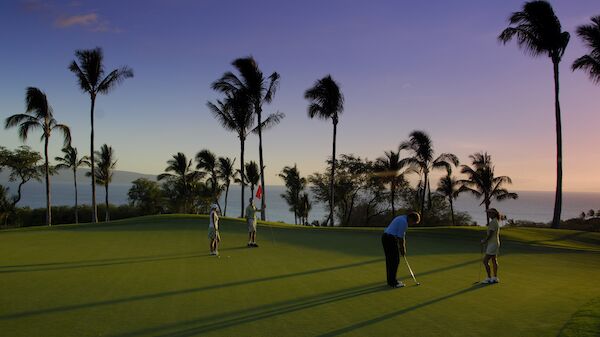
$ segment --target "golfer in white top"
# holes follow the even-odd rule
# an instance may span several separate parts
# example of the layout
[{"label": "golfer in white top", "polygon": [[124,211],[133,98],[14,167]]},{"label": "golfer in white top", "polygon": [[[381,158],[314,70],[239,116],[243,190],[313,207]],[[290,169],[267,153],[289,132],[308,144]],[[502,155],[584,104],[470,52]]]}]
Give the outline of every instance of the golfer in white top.
[{"label": "golfer in white top", "polygon": [[[488,225],[486,236],[485,238],[481,240],[482,249],[485,248],[485,256],[482,261],[485,267],[487,274],[487,278],[481,282],[487,284],[500,282],[497,276],[498,268],[497,256],[499,253],[500,241],[499,232],[500,228],[499,221],[502,217],[496,208],[492,208],[486,211],[491,220]],[[492,263],[491,271],[489,263],[490,259]]]},{"label": "golfer in white top", "polygon": [[219,232],[219,225],[218,206],[215,204],[211,205],[211,210],[209,216],[208,238],[210,242],[210,255],[217,256],[218,254],[218,245],[221,239]]}]

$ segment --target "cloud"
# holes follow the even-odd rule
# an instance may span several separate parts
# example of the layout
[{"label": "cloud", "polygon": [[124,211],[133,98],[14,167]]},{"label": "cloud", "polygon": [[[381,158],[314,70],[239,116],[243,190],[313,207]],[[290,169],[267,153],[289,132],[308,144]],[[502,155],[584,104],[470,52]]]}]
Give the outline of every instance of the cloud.
[{"label": "cloud", "polygon": [[21,2],[21,4],[23,9],[28,12],[32,12],[43,11],[51,9],[52,6],[47,2],[45,2],[41,0],[25,0]]},{"label": "cloud", "polygon": [[90,13],[88,14],[76,15],[64,17],[59,17],[55,22],[55,26],[62,28],[65,28],[73,26],[90,26],[95,25],[98,21],[98,16],[94,13]]}]

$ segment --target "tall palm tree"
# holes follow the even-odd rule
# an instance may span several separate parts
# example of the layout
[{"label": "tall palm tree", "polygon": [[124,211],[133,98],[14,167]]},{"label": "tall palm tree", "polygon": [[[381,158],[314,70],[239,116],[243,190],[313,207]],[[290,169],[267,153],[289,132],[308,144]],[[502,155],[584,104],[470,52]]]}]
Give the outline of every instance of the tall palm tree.
[{"label": "tall palm tree", "polygon": [[485,206],[487,223],[489,224],[489,219],[487,216],[487,212],[493,198],[499,201],[510,199],[518,199],[518,194],[509,192],[503,185],[512,184],[512,180],[507,176],[495,176],[491,156],[486,152],[480,152],[469,156],[472,162],[472,167],[465,165],[461,165],[461,173],[467,175],[467,179],[459,180],[461,185],[460,192],[469,192],[478,198],[484,198],[480,205]]},{"label": "tall palm tree", "polygon": [[178,186],[181,190],[181,195],[183,198],[185,212],[189,212],[191,207],[191,198],[192,188],[195,180],[199,179],[202,175],[202,173],[192,169],[192,160],[188,160],[184,153],[179,152],[171,157],[173,158],[167,161],[168,166],[165,170],[165,172],[157,176],[157,180],[171,179],[177,182]]},{"label": "tall palm tree", "polygon": [[217,164],[217,158],[214,153],[207,149],[204,149],[196,154],[196,160],[197,162],[196,169],[200,170],[204,172],[208,175],[208,182],[210,185],[211,194],[213,198],[213,202],[219,205],[219,192],[221,188],[219,185],[218,169]]},{"label": "tall palm tree", "polygon": [[240,167],[239,171],[242,176],[240,180],[241,188],[241,213],[240,217],[244,217],[245,203],[244,193],[245,189],[244,166],[244,161],[245,141],[254,123],[254,115],[251,110],[248,101],[242,94],[237,91],[227,92],[225,100],[216,100],[217,103],[207,102],[207,106],[212,114],[220,123],[222,127],[229,131],[236,132],[240,141]]},{"label": "tall palm tree", "polygon": [[505,44],[515,38],[519,47],[529,54],[535,57],[544,55],[549,56],[553,64],[554,80],[555,108],[557,156],[557,176],[554,211],[552,223],[552,227],[559,228],[562,204],[562,136],[561,115],[559,97],[559,64],[569,42],[570,34],[562,31],[561,25],[551,5],[546,1],[531,1],[524,4],[522,11],[513,13],[509,18],[509,25],[498,37],[499,41]]},{"label": "tall palm tree", "polygon": [[455,221],[453,206],[453,202],[458,196],[462,192],[459,188],[463,185],[451,175],[453,170],[449,169],[446,176],[443,176],[440,180],[438,184],[437,191],[443,195],[443,196],[447,197],[449,202],[451,213],[452,224],[456,226]]},{"label": "tall palm tree", "polygon": [[317,80],[313,86],[305,91],[304,97],[309,101],[308,114],[311,119],[315,117],[326,120],[331,119],[333,123],[333,143],[331,172],[330,191],[330,211],[329,218],[330,226],[334,226],[334,204],[335,206],[334,193],[335,170],[336,162],[336,141],[337,125],[339,121],[339,116],[343,111],[344,98],[339,86],[333,79],[330,74],[321,79]]},{"label": "tall palm tree", "polygon": [[246,173],[245,178],[247,179],[246,183],[250,185],[251,191],[251,196],[254,197],[254,188],[259,184],[260,176],[260,172],[257,164],[255,161],[251,161],[245,164],[245,171]]},{"label": "tall palm tree", "polygon": [[94,113],[96,98],[98,94],[107,94],[127,78],[133,77],[133,70],[126,66],[113,70],[105,76],[105,71],[103,61],[103,50],[99,47],[89,50],[78,50],[74,53],[78,61],[72,61],[68,69],[76,75],[80,89],[84,92],[89,94],[91,102],[90,119],[91,123],[90,148],[92,187],[92,221],[98,223],[96,200],[96,182],[94,150]]},{"label": "tall palm tree", "polygon": [[400,163],[416,168],[422,176],[422,183],[420,209],[422,217],[425,206],[425,195],[428,194],[428,206],[431,207],[431,192],[429,178],[429,173],[437,169],[449,169],[452,165],[456,166],[460,163],[458,159],[454,154],[448,153],[443,153],[434,159],[434,151],[431,139],[426,132],[414,130],[409,136],[409,140],[401,144],[399,149],[407,149],[413,152],[413,156],[408,158],[402,159]]},{"label": "tall palm tree", "polygon": [[[97,169],[93,171],[96,176],[96,183],[105,187],[105,203],[106,207],[105,212],[105,221],[109,221],[109,206],[108,189],[109,185],[112,181],[113,174],[117,163],[117,161],[114,156],[114,152],[112,148],[106,144],[102,144],[100,151],[95,151]],[[93,172],[88,172],[87,175],[91,176]]]},{"label": "tall palm tree", "polygon": [[74,182],[75,198],[75,223],[78,224],[78,199],[77,178],[76,174],[79,167],[84,166],[89,166],[91,165],[88,157],[86,155],[79,159],[77,149],[71,146],[69,146],[62,149],[63,157],[55,157],[55,160],[59,163],[54,167],[57,169],[72,169],[73,173]]},{"label": "tall palm tree", "polygon": [[263,121],[262,114],[262,107],[264,103],[271,103],[279,83],[280,76],[277,72],[273,72],[268,78],[265,78],[257,63],[253,57],[238,58],[231,63],[238,70],[240,77],[231,72],[227,72],[218,80],[211,85],[213,89],[226,93],[242,93],[246,98],[257,119],[257,127],[256,131],[259,137],[259,152],[260,178],[263,191],[261,201],[261,208],[264,210],[261,213],[261,220],[266,220],[266,212],[264,211],[266,203],[266,191],[262,142],[262,132],[267,126],[270,127],[279,123],[286,116],[282,113],[278,112],[269,116]]},{"label": "tall palm tree", "polygon": [[590,50],[590,53],[580,57],[581,58],[576,59],[572,65],[572,70],[581,69],[587,72],[591,80],[596,84],[600,84],[600,15],[591,18],[592,24],[586,25],[582,25],[577,28],[577,34],[584,42]]},{"label": "tall palm tree", "polygon": [[48,101],[46,96],[40,89],[33,87],[26,88],[26,112],[22,114],[16,114],[7,118],[5,122],[5,128],[9,128],[17,126],[19,127],[18,133],[21,140],[25,142],[30,131],[38,129],[42,131],[41,139],[44,141],[45,175],[46,199],[46,224],[50,227],[52,222],[51,207],[50,174],[50,170],[48,154],[48,146],[52,131],[57,130],[63,133],[64,146],[69,146],[71,141],[70,129],[66,125],[57,123],[53,115],[53,110]]},{"label": "tall palm tree", "polygon": [[384,182],[390,184],[390,199],[392,214],[393,218],[395,215],[395,198],[397,189],[405,179],[404,176],[407,172],[402,170],[406,167],[406,163],[400,160],[400,156],[401,148],[397,152],[393,151],[386,151],[384,156],[377,159],[374,164],[375,173],[375,177]]},{"label": "tall palm tree", "polygon": [[232,161],[229,157],[218,157],[218,176],[220,180],[224,183],[225,189],[225,202],[223,216],[226,216],[227,207],[228,199],[228,193],[231,181],[235,179],[235,171],[234,167],[235,163],[235,157]]}]

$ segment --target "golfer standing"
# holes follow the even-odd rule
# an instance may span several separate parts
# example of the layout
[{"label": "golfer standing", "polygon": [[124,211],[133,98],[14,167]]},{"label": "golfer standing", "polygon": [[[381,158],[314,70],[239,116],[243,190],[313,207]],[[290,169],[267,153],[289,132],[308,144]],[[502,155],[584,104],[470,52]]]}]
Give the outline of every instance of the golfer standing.
[{"label": "golfer standing", "polygon": [[258,247],[256,240],[256,236],[257,222],[256,213],[264,211],[261,209],[257,209],[254,203],[254,199],[250,197],[249,201],[249,205],[246,207],[245,214],[248,226],[249,240],[247,247]]},{"label": "golfer standing", "polygon": [[[500,231],[499,222],[502,216],[494,207],[486,211],[490,219],[488,226],[486,236],[481,242],[482,248],[485,247],[485,256],[482,261],[485,267],[487,274],[487,278],[481,282],[485,284],[496,283],[500,282],[497,276],[498,267],[497,256],[499,253],[500,242],[499,229]],[[492,260],[492,270],[490,270],[489,261]]]},{"label": "golfer standing", "polygon": [[420,222],[420,215],[416,212],[412,212],[407,215],[398,216],[394,218],[384,231],[382,238],[382,243],[386,259],[387,284],[393,288],[399,288],[404,286],[404,284],[397,280],[397,272],[401,254],[403,257],[406,253],[405,236],[408,226],[412,226]]},{"label": "golfer standing", "polygon": [[219,232],[219,217],[217,212],[218,208],[216,204],[211,205],[211,210],[209,216],[208,238],[210,243],[210,255],[214,255],[214,256],[218,255],[218,245],[221,239]]}]

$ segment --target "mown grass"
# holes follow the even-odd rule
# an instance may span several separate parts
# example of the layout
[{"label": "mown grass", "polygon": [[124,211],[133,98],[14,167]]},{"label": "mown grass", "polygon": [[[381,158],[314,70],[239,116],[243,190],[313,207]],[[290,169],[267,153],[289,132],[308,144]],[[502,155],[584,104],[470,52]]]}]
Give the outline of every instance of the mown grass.
[{"label": "mown grass", "polygon": [[137,218],[96,225],[73,225],[0,231],[0,330],[3,336],[382,336],[400,335],[421,336],[573,336],[572,331],[587,331],[598,325],[596,300],[600,295],[596,282],[600,279],[599,233],[512,228],[504,230],[500,261],[500,285],[474,286],[480,270],[478,241],[484,233],[476,228],[438,228],[410,229],[407,239],[408,257],[421,286],[413,286],[405,267],[401,264],[399,277],[410,286],[390,291],[385,286],[385,271],[380,239],[381,229],[350,229],[306,228],[276,224],[259,226],[259,249],[246,249],[247,236],[245,223],[232,219],[223,220],[221,226],[222,241],[220,258],[208,257],[207,218],[202,216],[169,215]]}]

